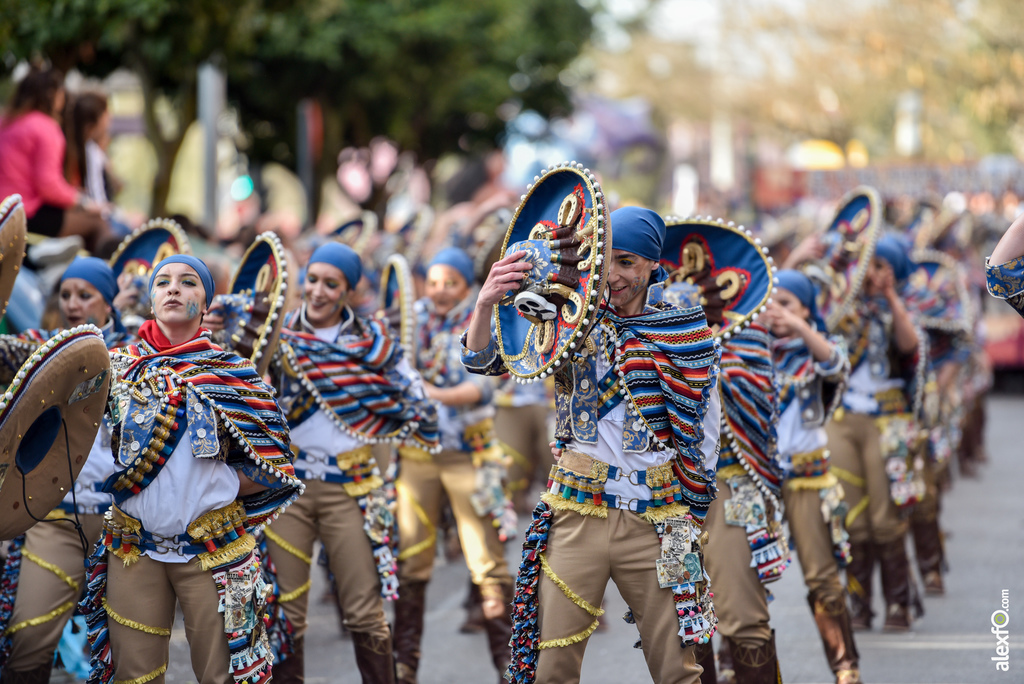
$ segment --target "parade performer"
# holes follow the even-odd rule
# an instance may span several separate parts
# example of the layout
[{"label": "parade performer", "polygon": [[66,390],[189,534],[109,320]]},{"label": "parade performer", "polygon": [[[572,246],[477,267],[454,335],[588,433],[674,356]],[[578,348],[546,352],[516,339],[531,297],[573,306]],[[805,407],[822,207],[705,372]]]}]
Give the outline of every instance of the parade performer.
[{"label": "parade performer", "polygon": [[838,405],[850,369],[842,339],[826,336],[824,323],[817,311],[815,286],[807,276],[796,270],[782,270],[777,273],[777,287],[763,319],[775,338],[772,348],[779,394],[778,454],[785,477],[782,491],[791,539],[798,555],[808,593],[808,601],[821,637],[828,662],[838,684],[860,684],[859,661],[839,571],[850,559],[848,535],[844,526],[846,507],[842,500],[842,488],[830,468],[825,427]]},{"label": "parade performer", "polygon": [[[14,606],[9,620],[0,624],[0,682],[48,682],[56,648],[66,624],[71,618],[84,586],[85,574],[84,560],[89,553],[74,524],[76,514],[85,536],[85,543],[92,544],[100,538],[104,514],[112,501],[110,495],[102,491],[102,485],[113,472],[114,465],[110,455],[110,421],[103,420],[89,455],[75,483],[74,493],[68,492],[61,504],[46,516],[47,521],[62,521],[36,525],[10,547],[5,569],[0,604],[14,600]],[[58,286],[58,304],[65,330],[89,323],[102,329],[105,344],[111,349],[127,344],[131,339],[122,326],[115,303],[118,290],[112,270],[103,260],[93,257],[76,257],[63,274]],[[30,330],[15,336],[0,336],[0,383],[8,385],[26,357],[59,332]]]},{"label": "parade performer", "polygon": [[[708,536],[700,529],[713,493],[721,406],[715,386],[719,353],[701,308],[678,309],[662,300],[660,259],[666,226],[655,212],[633,206],[603,214],[601,192],[592,174],[559,164],[536,182],[517,213],[524,232],[513,223],[506,245],[520,235],[531,238],[510,245],[483,285],[465,342],[463,361],[473,372],[497,375],[510,371],[531,380],[554,374],[556,393],[555,466],[526,536],[515,601],[512,664],[507,675],[513,682],[578,682],[586,645],[604,611],[600,607],[610,578],[631,608],[626,620],[637,623],[649,672],[657,684],[700,681],[693,645],[710,640],[716,621],[701,549]],[[520,344],[515,317],[499,310],[499,326],[493,338],[489,326],[490,313],[510,289],[517,292],[515,309],[536,319],[525,340],[537,340],[543,353],[524,356],[511,351]],[[539,293],[553,291],[567,297],[555,320],[542,318],[555,304]],[[545,328],[556,337],[553,345],[541,343],[536,336]],[[599,299],[607,284],[609,301]]]},{"label": "parade performer", "polygon": [[272,372],[279,381],[280,401],[289,423],[296,476],[305,481],[304,495],[264,532],[270,561],[275,568],[279,595],[277,599],[286,620],[278,649],[282,662],[274,667],[275,682],[303,682],[304,650],[313,548],[317,538],[321,539],[336,586],[336,598],[355,647],[357,665],[364,683],[395,682],[392,640],[382,601],[399,596],[396,560],[392,552],[394,533],[393,516],[380,472],[372,452],[372,445],[409,442],[431,450],[438,444],[436,410],[426,398],[419,375],[412,369],[398,341],[390,336],[381,322],[358,317],[349,306],[349,296],[362,274],[360,258],[351,247],[330,241],[313,252],[305,271],[303,307],[289,315]]},{"label": "parade performer", "polygon": [[398,501],[400,596],[395,605],[395,645],[398,682],[415,682],[420,655],[426,586],[431,576],[436,552],[436,530],[440,521],[443,496],[448,497],[472,582],[479,587],[486,631],[493,662],[500,672],[508,666],[511,625],[509,607],[512,597],[512,579],[506,563],[501,537],[511,533],[511,505],[504,492],[505,460],[494,434],[493,381],[470,375],[461,363],[459,336],[468,326],[474,303],[472,260],[459,248],[447,248],[436,254],[427,271],[426,298],[418,302],[417,368],[424,379],[427,394],[438,406],[442,452],[432,455],[420,447],[399,448]]},{"label": "parade performer", "polygon": [[[719,631],[725,641],[721,654],[723,676],[731,669],[737,682],[753,684],[780,680],[779,666],[768,606],[768,595],[764,585],[777,580],[789,563],[788,546],[782,528],[781,475],[775,450],[775,427],[778,417],[778,398],[774,383],[770,333],[755,321],[772,295],[773,261],[747,230],[710,219],[668,219],[662,265],[669,271],[665,298],[682,306],[700,303],[722,348],[719,385],[722,403],[721,451],[717,465],[718,496],[710,505],[704,527],[710,538],[704,549],[708,573],[716,593],[715,608]],[[703,669],[702,683],[716,682],[714,654],[710,643],[697,647],[697,658]]]},{"label": "parade performer", "polygon": [[911,579],[906,549],[907,517],[910,508],[924,497],[924,483],[918,466],[920,459],[919,421],[926,355],[923,336],[919,334],[898,292],[911,270],[906,246],[894,237],[879,238],[874,254],[862,253],[861,259],[871,258],[865,270],[865,285],[851,312],[840,317],[832,331],[846,339],[852,370],[842,405],[826,428],[833,472],[841,480],[849,510],[846,521],[850,536],[852,558],[847,568],[847,582],[852,608],[853,629],[870,629],[873,568],[876,561],[880,564],[886,608],[884,630],[905,631],[910,628]]},{"label": "parade performer", "polygon": [[200,324],[213,299],[214,281],[206,265],[193,256],[174,255],[156,264],[148,287],[155,319],[141,324],[139,344],[124,347],[110,355],[114,379],[110,408],[115,471],[103,488],[114,500],[105,516],[102,542],[89,560],[87,595],[80,605],[88,621],[93,669],[90,681],[164,682],[176,601],[184,613],[193,670],[199,683],[268,682],[271,676],[271,657],[262,618],[265,596],[254,534],[297,497],[303,485],[293,476],[286,423],[270,389],[257,374],[251,362],[217,348]]}]

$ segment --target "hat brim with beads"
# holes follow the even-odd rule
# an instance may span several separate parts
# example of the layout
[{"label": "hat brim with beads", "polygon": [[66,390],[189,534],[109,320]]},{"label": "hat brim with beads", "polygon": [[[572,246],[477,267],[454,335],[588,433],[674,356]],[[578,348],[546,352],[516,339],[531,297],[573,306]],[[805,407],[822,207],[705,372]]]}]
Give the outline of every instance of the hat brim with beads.
[{"label": "hat brim with beads", "polygon": [[760,242],[744,227],[710,217],[688,218],[666,217],[666,237],[662,252],[661,263],[669,275],[663,285],[665,301],[681,308],[703,307],[709,324],[720,339],[726,339],[758,317],[770,300],[774,287],[774,262]]},{"label": "hat brim with beads", "polygon": [[25,252],[27,221],[21,196],[16,194],[8,197],[0,204],[0,317],[5,313],[17,277],[20,271]]},{"label": "hat brim with beads", "polygon": [[525,259],[533,264],[519,290],[497,304],[494,311],[498,351],[510,374],[523,381],[531,382],[548,376],[574,355],[598,320],[608,274],[612,237],[608,210],[602,190],[593,173],[577,162],[564,162],[547,169],[527,188],[505,234],[500,257],[519,251],[527,252]]},{"label": "hat brim with beads", "polygon": [[966,277],[959,263],[946,253],[933,249],[914,249],[910,255],[914,268],[905,287],[906,306],[914,313],[917,324],[926,329],[939,330],[950,333],[969,335],[973,330],[975,319],[973,308],[966,284]]},{"label": "hat brim with beads", "polygon": [[414,307],[415,298],[415,288],[410,265],[404,256],[394,253],[386,261],[382,272],[378,303],[382,314],[393,328],[396,324],[400,343],[406,356],[411,359],[415,358],[415,329],[416,319]]}]

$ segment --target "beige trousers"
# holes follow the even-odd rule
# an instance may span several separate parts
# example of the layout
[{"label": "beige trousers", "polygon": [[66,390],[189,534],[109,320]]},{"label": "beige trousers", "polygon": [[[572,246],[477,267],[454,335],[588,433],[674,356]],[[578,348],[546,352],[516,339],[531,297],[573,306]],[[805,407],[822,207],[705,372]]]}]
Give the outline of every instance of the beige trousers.
[{"label": "beige trousers", "polygon": [[199,684],[233,684],[233,678],[230,672],[230,652],[222,613],[218,611],[219,598],[212,571],[200,569],[199,560],[194,558],[187,563],[164,563],[145,556],[126,568],[114,554],[108,554],[108,579],[107,594],[108,622],[115,683],[140,679],[147,682],[163,683],[169,658],[169,646],[176,601],[181,605],[193,671]]},{"label": "beige trousers", "polygon": [[[5,669],[9,672],[31,671],[51,662],[65,626],[72,616],[76,605],[85,587],[85,572],[83,548],[77,531],[71,522],[40,522],[27,531],[24,545],[16,599],[7,630],[12,639],[11,653]],[[100,538],[103,527],[103,515],[79,515],[83,530],[90,545]]]},{"label": "beige trousers", "polygon": [[547,404],[532,404],[519,407],[498,407],[494,421],[495,433],[504,451],[511,459],[509,470],[509,489],[512,493],[521,497],[520,493],[528,490],[543,462],[545,472],[553,461],[549,444],[548,420],[549,410]]},{"label": "beige trousers", "polygon": [[852,544],[874,542],[882,544],[901,538],[907,532],[908,522],[900,518],[898,510],[890,499],[889,480],[884,467],[879,431],[872,416],[846,411],[841,418],[832,419],[826,427],[831,458],[831,472],[837,476],[843,485],[844,499],[850,509],[845,520]]},{"label": "beige trousers", "polygon": [[[559,510],[554,511],[545,557],[551,570],[568,588],[595,609],[601,606],[608,581],[612,580],[630,608],[640,633],[644,655],[651,676],[656,684],[698,684],[702,668],[696,663],[693,646],[681,647],[678,618],[671,590],[659,587],[655,564],[661,553],[660,540],[653,525],[629,510],[609,509],[607,519]],[[536,684],[571,684],[580,682],[580,672],[594,616],[570,598],[543,572],[538,589],[540,638],[542,642],[589,634],[576,643],[542,649],[539,655]]]},{"label": "beige trousers", "polygon": [[306,631],[312,557],[314,542],[318,536],[324,545],[337,586],[337,598],[344,617],[345,626],[353,632],[372,634],[381,639],[387,639],[390,634],[380,594],[380,581],[373,556],[371,543],[363,528],[363,515],[356,500],[347,494],[342,485],[315,480],[307,480],[305,492],[267,529],[268,547],[276,568],[282,606],[294,629],[294,637],[301,638]]},{"label": "beige trousers", "polygon": [[785,513],[789,526],[791,544],[796,550],[809,594],[819,599],[843,599],[843,587],[834,555],[830,530],[822,515],[820,490],[791,488],[787,482],[783,489]]},{"label": "beige trousers", "polygon": [[461,546],[474,584],[481,586],[511,584],[512,580],[497,532],[490,518],[478,516],[469,499],[476,489],[476,471],[469,452],[444,451],[425,462],[403,457],[397,482],[398,497],[397,518],[400,544],[399,561],[400,576],[403,580],[425,582],[430,580],[436,552],[436,529],[439,524],[444,493],[448,498],[455,518]]},{"label": "beige trousers", "polygon": [[703,527],[710,537],[704,548],[706,568],[711,581],[715,611],[719,621],[718,631],[722,636],[730,638],[742,646],[750,648],[762,647],[772,639],[766,591],[758,576],[757,568],[750,566],[752,555],[744,527],[727,524],[724,517],[724,502],[732,497],[730,486],[719,479],[718,497],[711,503]]},{"label": "beige trousers", "polygon": [[925,494],[923,499],[914,505],[911,515],[911,521],[932,523],[938,516],[940,509],[940,490],[938,486],[938,479],[942,466],[924,458],[925,465],[922,472],[925,485]]}]

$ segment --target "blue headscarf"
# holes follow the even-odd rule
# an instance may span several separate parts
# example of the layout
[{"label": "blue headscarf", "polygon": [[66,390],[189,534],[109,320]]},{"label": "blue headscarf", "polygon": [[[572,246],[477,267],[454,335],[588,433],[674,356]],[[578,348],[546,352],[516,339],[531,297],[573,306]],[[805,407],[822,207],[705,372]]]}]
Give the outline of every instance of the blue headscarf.
[{"label": "blue headscarf", "polygon": [[887,234],[879,239],[876,246],[876,255],[889,263],[893,270],[895,279],[897,283],[905,281],[913,271],[913,267],[908,255],[909,247],[897,237]]},{"label": "blue headscarf", "polygon": [[355,291],[362,276],[362,264],[359,256],[351,247],[335,241],[331,241],[320,246],[312,253],[307,266],[316,263],[326,263],[339,269],[343,274],[348,282],[349,291]]},{"label": "blue headscarf", "polygon": [[[667,228],[662,217],[652,210],[631,206],[618,209],[610,215],[612,230],[612,248],[625,251],[656,262],[660,262]],[[649,281],[655,283],[664,281],[668,275],[664,268],[659,265]]]},{"label": "blue headscarf", "polygon": [[112,269],[105,260],[95,257],[88,257],[76,256],[61,277],[61,283],[70,278],[78,278],[86,281],[96,289],[110,307],[115,331],[124,332],[119,313],[114,306],[114,299],[118,292],[118,286]]},{"label": "blue headscarf", "polygon": [[820,332],[826,332],[827,328],[817,309],[816,299],[817,291],[812,281],[802,272],[790,269],[786,269],[776,272],[777,287],[786,290],[794,295],[809,311],[808,320],[813,323]]},{"label": "blue headscarf", "polygon": [[149,284],[149,290],[152,291],[155,278],[161,269],[166,265],[176,263],[188,265],[193,268],[199,277],[205,289],[206,303],[208,309],[211,305],[215,292],[215,287],[212,275],[206,264],[195,256],[190,255],[178,254],[166,258],[159,262],[153,269]]},{"label": "blue headscarf", "polygon": [[468,285],[473,285],[475,278],[473,261],[466,252],[459,248],[455,247],[449,247],[438,252],[429,265],[428,269],[436,265],[445,265],[453,268],[461,274]]}]

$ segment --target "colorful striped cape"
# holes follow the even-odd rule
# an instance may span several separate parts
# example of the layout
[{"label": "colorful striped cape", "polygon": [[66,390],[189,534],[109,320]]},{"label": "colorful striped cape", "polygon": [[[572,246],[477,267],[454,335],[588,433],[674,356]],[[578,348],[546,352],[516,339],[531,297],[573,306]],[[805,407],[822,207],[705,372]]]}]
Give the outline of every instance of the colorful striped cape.
[{"label": "colorful striped cape", "polygon": [[772,337],[766,329],[755,323],[744,329],[733,333],[730,340],[724,342],[721,361],[722,375],[721,388],[723,404],[723,422],[734,440],[735,447],[724,433],[719,468],[743,460],[765,485],[778,495],[780,491],[781,473],[777,463],[776,444],[776,427],[779,414],[771,348]]},{"label": "colorful striped cape", "polygon": [[679,309],[664,303],[657,303],[638,316],[622,317],[604,308],[604,319],[613,326],[621,346],[618,364],[629,396],[644,422],[662,445],[675,451],[686,496],[698,515],[706,508],[712,498],[707,487],[712,474],[707,472],[701,448],[704,436],[703,423],[718,370],[719,350],[701,308]]},{"label": "colorful striped cape", "polygon": [[[296,394],[303,391],[312,393],[317,401],[307,403],[298,415],[290,415],[292,426],[300,423],[321,408],[328,408],[335,418],[357,437],[367,441],[412,441],[418,446],[429,449],[437,446],[439,439],[436,408],[427,398],[417,398],[410,389],[410,382],[395,369],[402,358],[401,345],[389,336],[380,321],[360,318],[356,321],[360,334],[344,337],[333,343],[325,342],[309,332],[290,329],[283,330],[281,340],[287,373],[302,378],[304,387],[283,387],[283,394]],[[285,326],[298,325],[298,311],[285,321]]]},{"label": "colorful striped cape", "polygon": [[250,530],[265,523],[276,512],[282,509],[298,496],[301,483],[294,477],[287,424],[270,388],[262,380],[251,361],[225,351],[211,342],[208,331],[184,344],[160,352],[145,342],[121,348],[111,354],[112,370],[124,369],[117,381],[132,383],[141,381],[147,374],[160,374],[166,371],[188,384],[216,408],[219,420],[225,420],[233,443],[228,455],[227,464],[241,471],[250,479],[269,488],[261,492],[240,498],[247,512],[246,528]]},{"label": "colorful striped cape", "polygon": [[792,401],[796,396],[796,387],[798,383],[809,379],[814,374],[814,360],[805,342],[799,337],[777,341],[772,345],[772,354],[778,381],[778,411],[779,417],[787,410]]}]

